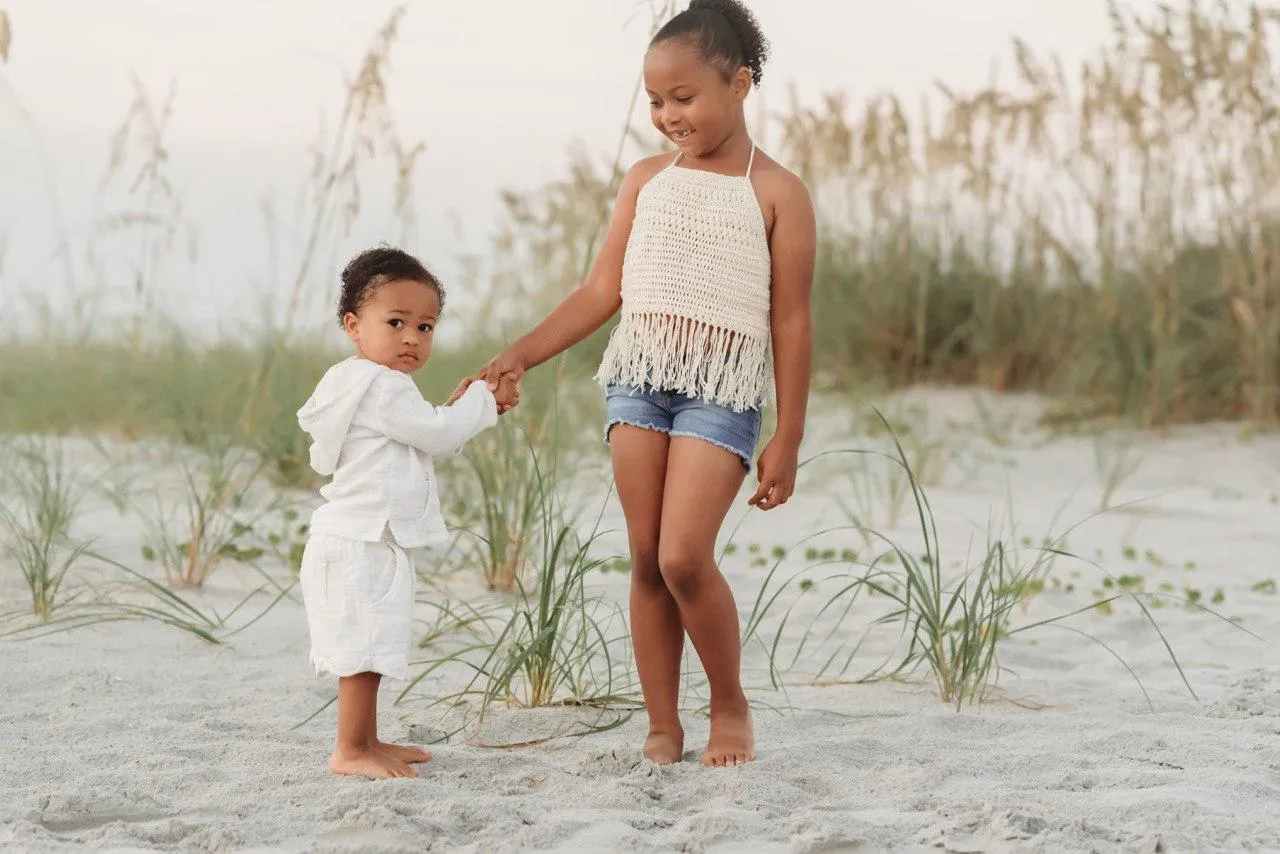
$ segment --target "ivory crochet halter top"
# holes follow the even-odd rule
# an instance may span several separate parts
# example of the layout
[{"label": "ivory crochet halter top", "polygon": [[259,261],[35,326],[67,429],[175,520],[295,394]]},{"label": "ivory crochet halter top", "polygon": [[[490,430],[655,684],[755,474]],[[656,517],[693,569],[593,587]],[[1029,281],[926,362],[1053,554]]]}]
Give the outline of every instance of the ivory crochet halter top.
[{"label": "ivory crochet halter top", "polygon": [[678,166],[680,155],[641,188],[624,259],[621,283],[621,319],[610,339],[596,377],[603,385],[644,386],[709,400],[742,412],[772,399],[772,364],[769,326],[771,262],[763,218],[750,176],[755,150],[753,145],[745,176],[726,175]]}]

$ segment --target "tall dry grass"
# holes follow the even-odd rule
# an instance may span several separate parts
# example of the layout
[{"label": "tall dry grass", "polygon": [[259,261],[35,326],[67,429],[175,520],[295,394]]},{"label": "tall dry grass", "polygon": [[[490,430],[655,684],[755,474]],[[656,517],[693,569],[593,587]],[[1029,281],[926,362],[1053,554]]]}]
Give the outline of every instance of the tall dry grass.
[{"label": "tall dry grass", "polygon": [[895,96],[878,96],[856,109],[836,93],[816,105],[795,104],[781,120],[783,155],[814,188],[823,227],[814,302],[820,367],[834,380],[876,378],[895,384],[929,381],[976,383],[999,389],[1032,389],[1062,396],[1071,415],[1122,414],[1146,424],[1208,418],[1244,418],[1273,423],[1280,414],[1280,279],[1275,187],[1280,186],[1280,82],[1272,55],[1280,11],[1267,4],[1212,4],[1186,0],[1145,16],[1111,2],[1112,41],[1074,71],[1014,40],[1015,84],[962,94],[939,84],[942,108],[911,110]]}]

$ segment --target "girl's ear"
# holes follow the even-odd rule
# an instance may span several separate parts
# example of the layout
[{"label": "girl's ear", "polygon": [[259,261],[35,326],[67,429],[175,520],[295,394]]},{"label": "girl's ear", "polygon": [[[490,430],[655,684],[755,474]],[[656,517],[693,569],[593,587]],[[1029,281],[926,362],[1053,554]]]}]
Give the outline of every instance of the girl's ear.
[{"label": "girl's ear", "polygon": [[359,340],[359,318],[354,312],[347,312],[343,318],[343,328],[350,339],[354,342]]},{"label": "girl's ear", "polygon": [[745,100],[752,87],[752,75],[750,69],[744,66],[737,69],[730,79],[730,86],[736,99],[740,101]]}]

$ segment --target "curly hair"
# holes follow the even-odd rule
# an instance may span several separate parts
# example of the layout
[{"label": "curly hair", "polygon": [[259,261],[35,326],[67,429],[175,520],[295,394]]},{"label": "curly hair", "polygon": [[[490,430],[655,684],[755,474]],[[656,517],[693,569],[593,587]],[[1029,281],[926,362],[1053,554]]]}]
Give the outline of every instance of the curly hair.
[{"label": "curly hair", "polygon": [[769,57],[770,46],[753,13],[739,0],[691,0],[688,8],[676,15],[661,28],[650,42],[651,46],[670,39],[681,39],[694,46],[706,61],[719,66],[726,81],[738,69],[744,66],[749,69],[753,83],[759,86],[763,75],[763,67]]},{"label": "curly hair", "polygon": [[341,273],[341,288],[337,310],[340,325],[348,313],[357,313],[377,289],[396,280],[406,280],[418,282],[431,288],[436,292],[442,311],[445,303],[445,291],[439,280],[417,259],[402,250],[384,244],[360,253],[348,263]]}]

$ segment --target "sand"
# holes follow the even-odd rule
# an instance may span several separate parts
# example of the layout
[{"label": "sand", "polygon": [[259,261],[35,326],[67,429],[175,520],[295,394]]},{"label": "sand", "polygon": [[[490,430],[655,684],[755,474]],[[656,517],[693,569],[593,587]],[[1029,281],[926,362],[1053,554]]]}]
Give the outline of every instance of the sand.
[{"label": "sand", "polygon": [[[1111,646],[1143,680],[1151,705],[1122,665],[1101,645],[1064,629],[1043,628],[1002,642],[1000,690],[984,704],[954,710],[922,671],[904,681],[812,686],[797,673],[782,692],[769,689],[758,645],[750,647],[746,667],[756,708],[759,760],[736,770],[705,770],[694,761],[660,769],[641,759],[642,715],[609,732],[514,749],[478,748],[459,739],[440,744],[419,779],[375,782],[329,776],[322,767],[333,735],[333,708],[301,724],[332,695],[332,683],[308,674],[302,605],[290,598],[226,645],[215,647],[156,623],[119,623],[0,644],[0,843],[3,850],[436,851],[564,851],[819,852],[891,850],[1002,851],[1146,851],[1280,849],[1280,673],[1275,595],[1252,588],[1280,575],[1280,438],[1222,424],[1148,433],[1056,436],[1033,426],[1039,401],[921,389],[885,404],[914,431],[911,446],[933,448],[929,492],[946,554],[961,561],[994,530],[1034,540],[1082,522],[1068,537],[1068,548],[1116,574],[1141,575],[1146,589],[1191,587],[1246,630],[1175,603],[1154,611],[1199,698],[1189,696],[1160,641],[1131,602],[1075,616],[1069,624]],[[792,505],[748,520],[725,567],[745,613],[764,575],[748,545],[790,547],[807,533],[841,521],[838,495],[849,501],[847,457],[810,466]],[[1059,580],[1014,615],[1015,626],[1087,605],[1105,574],[1087,563],[1060,561],[1052,573]],[[117,559],[136,562],[143,531],[129,515],[92,500],[82,524]],[[498,712],[484,727],[487,741],[514,741],[553,731],[582,714],[550,709]],[[881,443],[863,436],[866,419],[820,406],[805,452]],[[442,727],[440,711],[418,701],[393,708],[384,692],[384,736],[426,742]],[[220,568],[199,601],[225,607],[262,580],[249,570]],[[1104,479],[1095,458],[1123,452],[1136,468],[1116,489],[1112,504],[1135,502],[1096,517]],[[858,506],[878,525],[913,543],[909,512],[889,527],[890,503],[880,478]],[[21,578],[0,563],[0,612],[23,605]],[[689,712],[687,757],[694,760],[706,734],[706,718]],[[870,643],[867,660],[895,648],[892,633]],[[863,548],[855,534],[829,536],[820,545]],[[609,574],[599,588],[615,596],[625,593],[624,577]],[[454,577],[441,583],[462,597],[475,586]],[[786,564],[804,573],[803,547]]]}]

